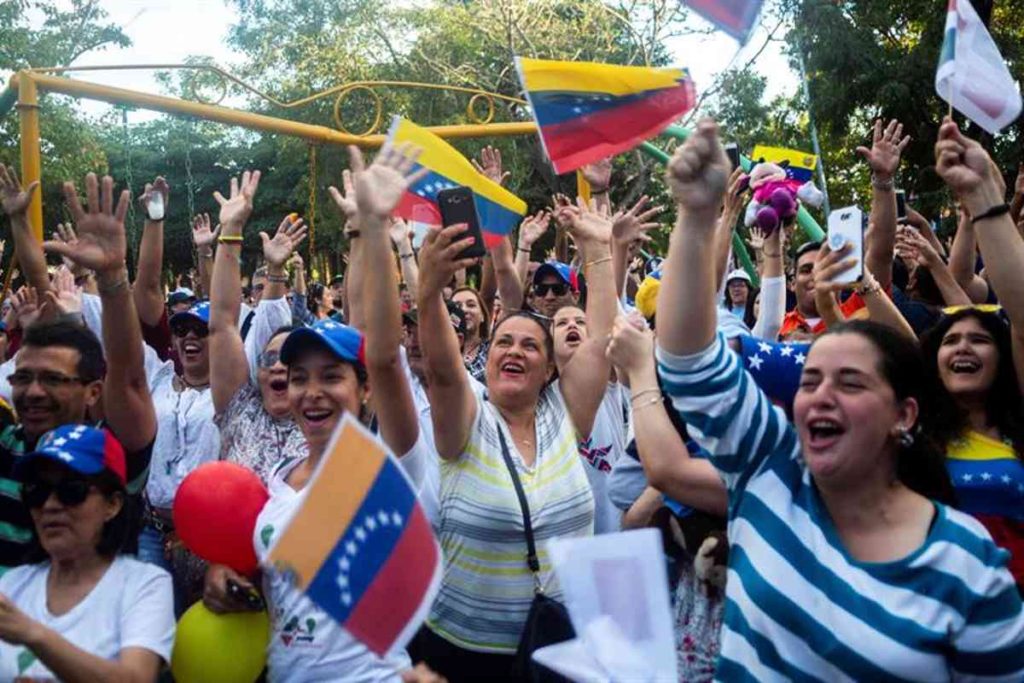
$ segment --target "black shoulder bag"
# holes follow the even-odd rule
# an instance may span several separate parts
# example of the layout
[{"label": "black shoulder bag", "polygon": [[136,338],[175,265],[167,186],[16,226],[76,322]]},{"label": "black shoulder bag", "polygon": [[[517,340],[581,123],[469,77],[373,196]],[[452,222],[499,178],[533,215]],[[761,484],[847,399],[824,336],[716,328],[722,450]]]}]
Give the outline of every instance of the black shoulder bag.
[{"label": "black shoulder bag", "polygon": [[521,508],[527,547],[527,564],[534,578],[535,593],[516,652],[515,674],[518,679],[535,683],[568,683],[568,679],[533,661],[531,653],[542,647],[571,639],[576,636],[567,611],[560,602],[546,596],[543,592],[540,576],[540,568],[535,545],[528,503],[500,425],[496,425],[504,460],[510,475]]}]

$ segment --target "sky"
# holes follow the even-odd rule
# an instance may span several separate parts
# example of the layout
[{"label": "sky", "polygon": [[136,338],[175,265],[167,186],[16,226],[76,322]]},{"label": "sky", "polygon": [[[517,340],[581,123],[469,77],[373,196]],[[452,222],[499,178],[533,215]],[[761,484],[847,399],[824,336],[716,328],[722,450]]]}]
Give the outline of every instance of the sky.
[{"label": "sky", "polygon": [[[132,41],[132,46],[92,52],[81,57],[75,65],[160,64],[182,63],[189,55],[206,55],[230,71],[230,65],[241,57],[228,47],[225,39],[228,27],[234,22],[234,11],[221,0],[106,0],[101,4],[112,22],[120,24]],[[770,27],[755,31],[747,45],[737,54],[739,47],[736,41],[719,31],[709,36],[687,37],[674,41],[669,47],[676,56],[676,65],[689,67],[699,92],[713,84],[715,76],[730,64],[741,65],[762,46]],[[773,40],[758,58],[753,68],[768,77],[767,97],[793,92],[799,83],[782,54],[783,43]],[[115,86],[155,93],[161,92],[151,72],[143,71],[81,73],[78,78]],[[94,116],[107,111],[107,104],[83,101],[82,110]],[[142,121],[157,115],[139,111],[129,113],[129,121]],[[694,16],[694,27],[707,27],[703,21]],[[242,102],[225,101],[227,105],[243,106]]]}]

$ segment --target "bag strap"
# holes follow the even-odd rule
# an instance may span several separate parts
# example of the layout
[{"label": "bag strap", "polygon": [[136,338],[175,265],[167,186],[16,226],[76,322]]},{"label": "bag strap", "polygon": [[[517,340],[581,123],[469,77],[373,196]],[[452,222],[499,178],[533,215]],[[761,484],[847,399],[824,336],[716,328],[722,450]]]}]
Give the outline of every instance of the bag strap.
[{"label": "bag strap", "polygon": [[510,474],[522,513],[524,529],[527,545],[527,565],[536,578],[540,570],[540,566],[537,556],[533,533],[529,506],[514,463],[510,454],[500,423],[496,424],[504,461]]}]

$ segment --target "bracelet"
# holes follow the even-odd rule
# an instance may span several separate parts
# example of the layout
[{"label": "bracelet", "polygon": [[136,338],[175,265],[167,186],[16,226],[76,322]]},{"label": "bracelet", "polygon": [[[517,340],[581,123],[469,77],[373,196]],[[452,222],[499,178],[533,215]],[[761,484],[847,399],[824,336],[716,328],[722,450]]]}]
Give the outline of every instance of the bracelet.
[{"label": "bracelet", "polygon": [[883,289],[877,281],[867,282],[862,281],[860,285],[856,288],[856,292],[860,295],[863,296],[880,292]]},{"label": "bracelet", "polygon": [[763,256],[772,258],[776,258],[781,257],[781,252],[775,253],[769,253],[765,250],[762,250],[762,252]]},{"label": "bracelet", "polygon": [[661,392],[660,388],[652,388],[639,391],[631,395],[631,401],[634,402],[645,395],[652,394],[657,394],[660,401]]},{"label": "bracelet", "polygon": [[584,265],[585,268],[588,269],[593,266],[614,260],[613,259],[612,256],[607,256],[593,261],[587,262]]},{"label": "bracelet", "polygon": [[590,194],[592,195],[608,194],[610,187],[605,187],[601,189],[595,189],[591,188]]},{"label": "bracelet", "polygon": [[206,259],[210,259],[214,257],[214,252],[212,248],[209,248],[201,251],[197,250],[197,256]]},{"label": "bracelet", "polygon": [[527,248],[519,247],[517,245],[517,250],[518,252],[531,253],[531,249]]},{"label": "bracelet", "polygon": [[128,288],[129,284],[129,279],[126,272],[123,277],[110,284],[106,284],[102,280],[98,278],[97,285],[97,291],[101,296],[113,294],[119,291],[119,290]]},{"label": "bracelet", "polygon": [[889,191],[894,189],[894,181],[891,177],[889,180],[883,181],[878,180],[876,176],[872,173],[871,180],[871,184],[873,188],[878,190]]},{"label": "bracelet", "polygon": [[645,407],[662,404],[662,398],[653,398],[639,405],[633,405],[634,412],[641,409]]},{"label": "bracelet", "polygon": [[1010,212],[1011,208],[1009,204],[1003,203],[992,207],[977,216],[972,217],[971,224],[975,224],[979,221],[1006,215]]},{"label": "bracelet", "polygon": [[218,243],[223,244],[241,244],[244,240],[243,236],[239,235],[222,235],[218,237]]},{"label": "bracelet", "polygon": [[415,252],[411,252],[407,254],[399,254],[400,259],[404,260],[408,259],[415,258]]},{"label": "bracelet", "polygon": [[268,274],[267,277],[268,282],[275,283],[288,284],[290,280],[287,275],[274,275]]}]

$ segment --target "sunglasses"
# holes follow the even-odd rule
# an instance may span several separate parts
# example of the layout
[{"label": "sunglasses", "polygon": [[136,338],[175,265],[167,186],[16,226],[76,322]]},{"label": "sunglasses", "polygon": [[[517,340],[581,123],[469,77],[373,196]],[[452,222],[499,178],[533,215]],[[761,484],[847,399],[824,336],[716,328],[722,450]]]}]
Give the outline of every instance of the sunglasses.
[{"label": "sunglasses", "polygon": [[263,351],[258,357],[257,361],[260,368],[265,369],[270,369],[276,365],[280,360],[280,351]]},{"label": "sunglasses", "polygon": [[555,296],[563,296],[567,294],[569,290],[569,286],[564,283],[554,283],[552,284],[538,284],[534,285],[534,292],[536,296],[542,297],[546,296],[549,291],[554,293]]},{"label": "sunglasses", "polygon": [[177,337],[185,337],[191,332],[195,334],[195,336],[201,339],[207,337],[209,333],[208,326],[193,323],[191,324],[180,324],[172,326],[172,334]]},{"label": "sunglasses", "polygon": [[38,508],[44,505],[51,495],[55,494],[60,504],[66,507],[75,507],[82,504],[86,500],[94,486],[83,478],[64,478],[56,483],[37,481],[23,483],[21,490],[21,499],[28,508]]}]

